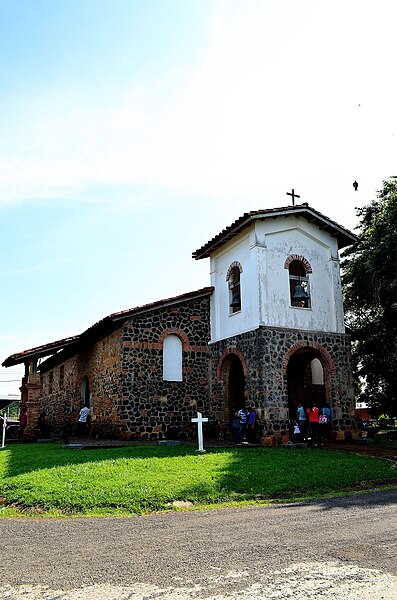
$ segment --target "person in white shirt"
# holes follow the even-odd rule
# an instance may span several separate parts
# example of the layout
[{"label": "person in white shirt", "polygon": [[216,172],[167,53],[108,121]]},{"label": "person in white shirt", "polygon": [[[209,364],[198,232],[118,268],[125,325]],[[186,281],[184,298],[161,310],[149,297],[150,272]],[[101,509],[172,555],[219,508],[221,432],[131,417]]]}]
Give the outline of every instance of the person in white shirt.
[{"label": "person in white shirt", "polygon": [[90,411],[89,407],[85,406],[83,406],[79,414],[78,425],[79,433],[84,436],[84,435],[88,434],[88,430],[89,420]]}]

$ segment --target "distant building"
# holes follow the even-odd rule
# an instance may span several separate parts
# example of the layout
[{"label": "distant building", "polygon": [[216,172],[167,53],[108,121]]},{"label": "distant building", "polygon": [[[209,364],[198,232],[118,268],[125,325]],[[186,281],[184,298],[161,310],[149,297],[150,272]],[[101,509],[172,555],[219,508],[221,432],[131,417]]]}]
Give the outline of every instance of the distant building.
[{"label": "distant building", "polygon": [[356,416],[360,419],[360,421],[366,422],[364,421],[370,421],[373,417],[372,413],[371,408],[367,403],[363,402],[356,402],[355,407],[355,412]]},{"label": "distant building", "polygon": [[166,437],[170,431],[188,436],[192,419],[198,409],[210,418],[211,433],[227,428],[236,409],[253,404],[257,408],[262,444],[274,444],[286,440],[290,419],[295,417],[297,403],[330,405],[333,413],[333,426],[336,436],[342,439],[352,430],[354,418],[354,397],[350,364],[350,337],[345,333],[338,251],[356,240],[353,234],[306,204],[247,212],[192,254],[196,260],[210,258],[211,287],[112,314],[77,336],[43,345],[8,357],[2,366],[25,363],[25,375],[22,381],[21,405],[28,408],[27,437],[34,437],[38,412],[44,410],[52,430],[75,426],[81,405],[92,408],[91,435],[129,439],[154,439]]}]

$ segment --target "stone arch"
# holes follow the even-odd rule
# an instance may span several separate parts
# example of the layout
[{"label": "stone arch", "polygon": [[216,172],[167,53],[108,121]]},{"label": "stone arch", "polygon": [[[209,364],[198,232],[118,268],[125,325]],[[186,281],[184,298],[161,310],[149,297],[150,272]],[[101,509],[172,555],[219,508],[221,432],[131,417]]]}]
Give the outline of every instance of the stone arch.
[{"label": "stone arch", "polygon": [[225,372],[225,368],[227,368],[227,362],[228,356],[230,360],[230,354],[235,354],[240,360],[242,365],[243,371],[245,378],[248,374],[248,368],[242,353],[236,348],[230,348],[225,350],[219,360],[216,373],[218,379],[222,379]]},{"label": "stone arch", "polygon": [[287,369],[289,361],[292,355],[303,348],[316,350],[315,353],[321,356],[317,356],[325,369],[328,372],[332,375],[336,375],[336,368],[331,356],[327,350],[320,344],[316,342],[303,341],[299,341],[292,346],[286,353],[283,360],[282,367],[284,376],[288,375],[287,374]]},{"label": "stone arch", "polygon": [[302,263],[305,269],[306,273],[307,274],[312,273],[312,268],[309,262],[305,257],[301,255],[294,254],[289,256],[288,257],[285,261],[284,266],[284,268],[288,270],[290,265],[293,261],[298,261]]},{"label": "stone arch", "polygon": [[163,343],[165,338],[169,335],[176,335],[181,340],[183,349],[184,351],[189,345],[189,340],[185,332],[182,330],[178,328],[174,327],[171,327],[164,330],[159,337],[159,341],[162,345]]},{"label": "stone arch", "polygon": [[217,376],[223,390],[223,395],[225,411],[225,421],[231,422],[236,411],[241,408],[245,409],[247,395],[246,380],[248,369],[245,361],[241,352],[233,347],[224,352],[219,361],[217,369]]},{"label": "stone arch", "polygon": [[[320,343],[301,340],[293,345],[285,354],[282,365],[283,374],[288,394],[288,405],[290,418],[295,418],[297,405],[301,402],[306,409],[315,402],[320,408],[326,404],[331,406],[332,400],[332,392],[335,388],[335,384],[336,368],[331,356],[327,350]],[[311,369],[311,364],[312,360],[317,358],[319,360],[323,369],[324,380],[321,385],[313,381],[313,375]]]}]

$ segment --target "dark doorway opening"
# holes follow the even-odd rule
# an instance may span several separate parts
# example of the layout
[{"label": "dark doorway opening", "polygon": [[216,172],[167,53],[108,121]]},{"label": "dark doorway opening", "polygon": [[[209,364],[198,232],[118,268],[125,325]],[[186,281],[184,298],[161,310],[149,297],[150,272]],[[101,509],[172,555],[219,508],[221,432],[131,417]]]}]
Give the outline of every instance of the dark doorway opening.
[{"label": "dark doorway opening", "polygon": [[229,411],[229,421],[231,421],[236,411],[237,411],[241,408],[245,409],[245,379],[243,367],[241,361],[237,355],[231,354],[228,362],[227,391],[227,395]]},{"label": "dark doorway opening", "polygon": [[299,350],[290,358],[287,369],[288,390],[289,412],[290,419],[296,419],[296,412],[298,404],[301,403],[306,409],[316,404],[318,408],[322,408],[327,402],[327,397],[325,381],[325,374],[319,353],[310,348]]},{"label": "dark doorway opening", "polygon": [[87,407],[90,407],[90,396],[89,381],[87,376],[84,376],[82,383],[82,397],[83,405]]}]

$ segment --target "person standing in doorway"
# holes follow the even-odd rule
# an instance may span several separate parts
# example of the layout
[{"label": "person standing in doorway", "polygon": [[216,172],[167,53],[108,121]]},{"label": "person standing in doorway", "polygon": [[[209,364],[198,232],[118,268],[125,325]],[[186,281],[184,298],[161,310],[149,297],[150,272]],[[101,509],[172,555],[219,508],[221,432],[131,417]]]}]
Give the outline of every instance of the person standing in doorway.
[{"label": "person standing in doorway", "polygon": [[247,443],[247,414],[244,408],[240,408],[238,412],[238,414],[240,422],[240,442],[245,443]]},{"label": "person standing in doorway", "polygon": [[245,410],[242,408],[235,412],[232,422],[232,433],[233,441],[236,446],[245,440],[246,432],[246,426],[247,416]]},{"label": "person standing in doorway", "polygon": [[331,439],[331,410],[326,403],[321,410],[320,421],[321,441],[322,443],[324,439],[328,441]]},{"label": "person standing in doorway", "polygon": [[302,437],[302,439],[305,443],[307,440],[307,418],[305,410],[301,402],[300,404],[299,402],[296,413],[298,424],[299,430]]},{"label": "person standing in doorway", "polygon": [[256,440],[256,425],[257,413],[254,407],[250,406],[248,410],[247,421],[247,439],[248,443],[253,444],[255,444]]},{"label": "person standing in doorway", "polygon": [[89,419],[90,411],[89,407],[85,406],[83,406],[79,414],[78,424],[79,434],[83,436],[84,437],[88,435]]},{"label": "person standing in doorway", "polygon": [[319,410],[316,404],[314,403],[311,408],[308,409],[307,413],[309,424],[311,429],[312,441],[312,446],[317,447],[319,443]]}]

